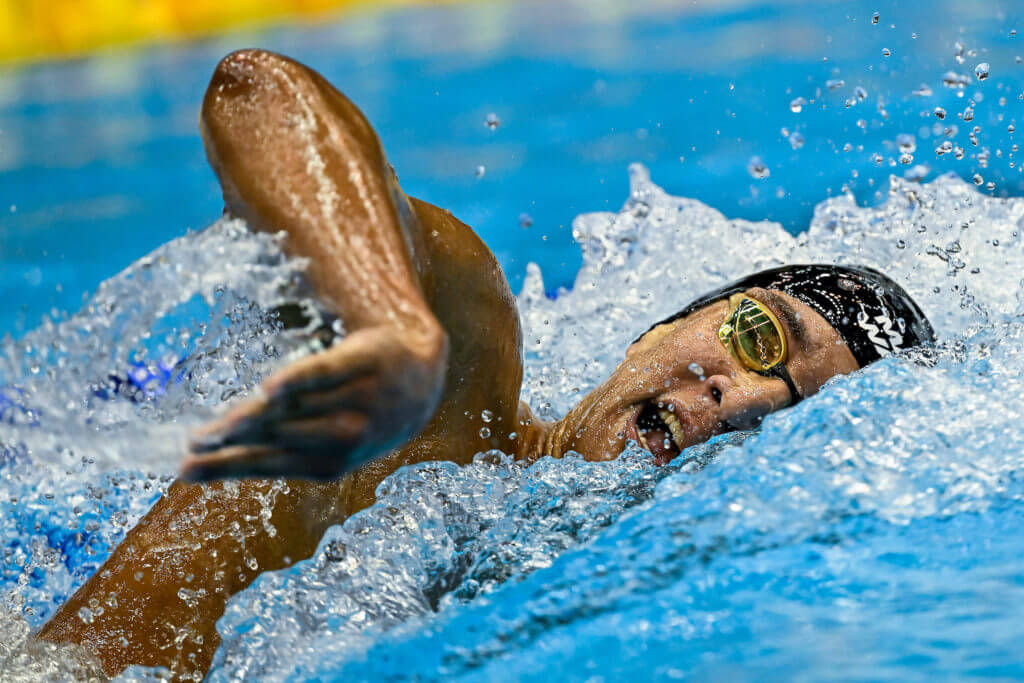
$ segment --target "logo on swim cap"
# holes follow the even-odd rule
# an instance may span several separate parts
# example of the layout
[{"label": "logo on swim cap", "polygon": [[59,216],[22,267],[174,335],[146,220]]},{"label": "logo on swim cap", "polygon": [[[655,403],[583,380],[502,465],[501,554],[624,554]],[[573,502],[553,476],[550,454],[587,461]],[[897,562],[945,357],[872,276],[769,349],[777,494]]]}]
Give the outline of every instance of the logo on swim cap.
[{"label": "logo on swim cap", "polygon": [[865,331],[867,337],[877,350],[880,356],[888,355],[903,347],[904,339],[900,331],[894,329],[891,318],[883,312],[872,319],[862,303],[857,318],[857,325]]}]

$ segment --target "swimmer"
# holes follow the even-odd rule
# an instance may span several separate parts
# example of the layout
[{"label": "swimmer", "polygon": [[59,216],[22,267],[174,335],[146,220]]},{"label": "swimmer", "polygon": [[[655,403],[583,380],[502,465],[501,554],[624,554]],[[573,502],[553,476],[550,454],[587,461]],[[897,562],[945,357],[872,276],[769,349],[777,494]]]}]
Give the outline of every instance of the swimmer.
[{"label": "swimmer", "polygon": [[[168,667],[178,679],[200,679],[208,669],[219,640],[215,627],[228,599],[265,571],[281,569],[312,555],[326,529],[373,503],[375,486],[402,465],[441,459],[466,464],[477,452],[499,448],[525,461],[575,451],[590,460],[614,460],[633,439],[666,464],[684,449],[725,431],[755,428],[764,416],[813,395],[829,378],[854,371],[889,354],[934,340],[931,327],[919,308],[895,282],[870,269],[821,265],[789,266],[757,273],[700,298],[637,337],[612,375],[555,424],[541,421],[519,399],[523,370],[521,329],[514,298],[494,256],[470,228],[442,209],[403,193],[371,126],[357,108],[317,73],[285,57],[254,49],[231,54],[217,66],[203,103],[200,124],[208,159],[220,181],[228,214],[243,218],[255,230],[286,232],[289,253],[308,259],[307,278],[325,307],[344,321],[347,335],[325,350],[281,369],[264,383],[260,395],[239,404],[195,435],[177,480],[92,577],[63,605],[39,634],[45,641],[79,643],[96,656],[109,676],[133,664]],[[483,410],[491,412],[490,435],[480,430]]]}]

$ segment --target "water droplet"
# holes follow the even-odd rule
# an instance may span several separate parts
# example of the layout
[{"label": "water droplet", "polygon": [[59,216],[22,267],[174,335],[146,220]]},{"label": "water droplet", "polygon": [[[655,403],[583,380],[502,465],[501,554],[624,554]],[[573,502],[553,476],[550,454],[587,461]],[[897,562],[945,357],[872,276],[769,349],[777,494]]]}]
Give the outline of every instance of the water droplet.
[{"label": "water droplet", "polygon": [[691,362],[688,366],[688,370],[695,375],[704,376],[704,370],[699,364],[695,362]]},{"label": "water droplet", "polygon": [[483,410],[481,413],[481,418],[484,423],[490,423],[493,419],[494,415],[492,411],[488,410]]},{"label": "water droplet", "polygon": [[913,182],[921,182],[930,172],[930,167],[926,164],[917,164],[904,172],[904,178]]},{"label": "water droplet", "polygon": [[845,85],[845,81],[842,79],[830,79],[826,81],[826,86],[831,92]]},{"label": "water droplet", "polygon": [[975,185],[979,186],[983,184],[983,179],[981,175],[979,174],[975,174],[972,179]]},{"label": "water droplet", "polygon": [[77,614],[79,618],[83,623],[88,624],[92,624],[94,619],[94,614],[88,607],[83,607],[78,610]]},{"label": "water droplet", "polygon": [[533,219],[529,214],[525,213],[520,213],[518,221],[520,227],[525,229],[531,227],[533,223]]},{"label": "water droplet", "polygon": [[943,85],[948,88],[953,89],[963,89],[970,81],[969,77],[952,71],[946,71],[942,77]]},{"label": "water droplet", "polygon": [[495,130],[499,127],[501,122],[499,118],[494,112],[487,114],[485,121],[485,126],[491,130]]},{"label": "water droplet", "polygon": [[854,90],[854,94],[857,99],[863,101],[868,97],[868,93],[864,87],[860,86],[856,86]]},{"label": "water droplet", "polygon": [[933,95],[933,90],[928,84],[922,83],[914,90],[912,94],[919,97],[929,97]]},{"label": "water droplet", "polygon": [[983,62],[978,64],[975,68],[975,75],[979,81],[987,79],[989,75],[990,67],[989,63]]},{"label": "water droplet", "polygon": [[965,47],[963,43],[958,40],[954,45],[955,52],[954,55],[957,62],[961,64],[965,62],[964,55]]},{"label": "water droplet", "polygon": [[916,140],[914,136],[906,133],[897,134],[896,143],[901,153],[913,153],[916,149]]},{"label": "water droplet", "polygon": [[793,113],[800,113],[804,107],[809,103],[805,98],[801,97],[797,97],[790,102],[790,108]]},{"label": "water droplet", "polygon": [[941,156],[953,150],[953,143],[947,140],[942,142],[939,146],[935,148],[935,151],[938,156]]},{"label": "water droplet", "polygon": [[747,168],[748,173],[755,179],[764,179],[770,176],[770,170],[759,157],[754,156],[748,163]]},{"label": "water droplet", "polygon": [[934,109],[934,113],[937,118],[941,120],[945,118],[946,114],[946,110],[941,107],[937,107]]},{"label": "water droplet", "polygon": [[986,188],[991,191],[995,189],[995,183],[992,181],[990,181],[986,184]]},{"label": "water droplet", "polygon": [[965,122],[969,122],[973,120],[974,116],[974,112],[973,108],[969,107],[962,113],[962,120]]},{"label": "water droplet", "polygon": [[483,427],[478,431],[480,438],[486,439],[491,436],[491,430],[487,427]]},{"label": "water droplet", "polygon": [[478,165],[475,170],[475,177],[480,178],[484,176],[486,171],[485,166],[481,165]]},{"label": "water droplet", "polygon": [[887,48],[883,48],[882,52],[882,56],[887,58],[892,55],[891,54],[891,50]]},{"label": "water droplet", "polygon": [[792,148],[795,150],[800,148],[804,145],[805,141],[804,136],[798,131],[794,131],[788,138]]},{"label": "water droplet", "polygon": [[343,560],[345,557],[345,547],[344,543],[338,540],[335,540],[327,544],[324,552],[328,560],[337,562]]},{"label": "water droplet", "polygon": [[866,129],[867,125],[867,121],[862,118],[857,120],[856,124],[859,128],[864,129]]},{"label": "water droplet", "polygon": [[903,153],[899,158],[899,163],[905,165],[912,163],[914,157],[908,153]]},{"label": "water droplet", "polygon": [[896,243],[896,247],[899,249],[905,249],[906,245],[906,242],[902,239],[898,239]]},{"label": "water droplet", "polygon": [[855,99],[857,98],[850,97],[845,100],[844,103],[845,108],[850,108],[855,105],[857,104],[858,100]]},{"label": "water droplet", "polygon": [[871,21],[872,25],[876,25],[878,24],[880,19],[880,15],[879,12],[874,12],[872,16]]},{"label": "water droplet", "polygon": [[1009,133],[1013,133],[1015,130],[1015,125],[1013,124],[1009,124],[1007,128],[1007,130]]}]

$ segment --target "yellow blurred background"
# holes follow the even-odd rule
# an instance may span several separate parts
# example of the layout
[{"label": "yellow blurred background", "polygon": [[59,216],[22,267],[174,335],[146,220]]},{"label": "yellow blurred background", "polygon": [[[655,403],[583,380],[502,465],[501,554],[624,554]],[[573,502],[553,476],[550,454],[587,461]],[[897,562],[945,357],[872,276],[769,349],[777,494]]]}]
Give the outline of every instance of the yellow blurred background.
[{"label": "yellow blurred background", "polygon": [[427,4],[433,0],[0,0],[0,61],[6,62],[75,55],[104,46],[209,34],[233,26],[253,26],[287,17],[311,17],[359,7],[420,3]]}]

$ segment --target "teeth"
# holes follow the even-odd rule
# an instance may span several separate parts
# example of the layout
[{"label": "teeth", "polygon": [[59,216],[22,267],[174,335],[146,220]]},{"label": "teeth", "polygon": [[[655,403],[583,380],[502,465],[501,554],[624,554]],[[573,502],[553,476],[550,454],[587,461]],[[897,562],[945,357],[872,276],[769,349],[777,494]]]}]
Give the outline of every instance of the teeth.
[{"label": "teeth", "polygon": [[649,451],[650,449],[647,442],[645,435],[643,431],[638,430],[638,435],[640,444],[644,449]]},{"label": "teeth", "polygon": [[669,428],[672,437],[677,448],[682,449],[682,444],[686,441],[684,432],[681,425],[675,415],[666,409],[658,409],[658,415]]}]

